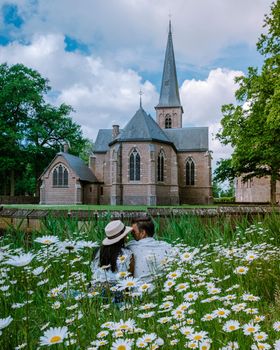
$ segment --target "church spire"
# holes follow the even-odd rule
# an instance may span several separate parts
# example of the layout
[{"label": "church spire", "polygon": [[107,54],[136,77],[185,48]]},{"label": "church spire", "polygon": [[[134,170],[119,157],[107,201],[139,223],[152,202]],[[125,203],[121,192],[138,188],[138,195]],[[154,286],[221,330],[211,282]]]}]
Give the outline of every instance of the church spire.
[{"label": "church spire", "polygon": [[156,107],[181,107],[178,84],[176,68],[172,37],[171,20],[169,20],[169,28],[167,44],[165,56],[164,66],[162,78],[162,83],[161,87],[159,103]]}]

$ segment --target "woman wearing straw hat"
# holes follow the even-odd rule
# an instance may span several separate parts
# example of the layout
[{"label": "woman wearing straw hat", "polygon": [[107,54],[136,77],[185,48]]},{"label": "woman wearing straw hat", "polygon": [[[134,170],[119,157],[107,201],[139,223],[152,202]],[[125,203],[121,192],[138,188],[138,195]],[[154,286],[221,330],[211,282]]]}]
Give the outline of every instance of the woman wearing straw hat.
[{"label": "woman wearing straw hat", "polygon": [[125,237],[132,231],[132,227],[125,226],[121,220],[114,220],[107,224],[105,231],[106,237],[102,242],[102,244],[93,261],[91,267],[93,273],[92,278],[92,285],[100,285],[104,287],[105,284],[110,287],[115,285],[119,281],[120,277],[126,277],[126,275],[134,275],[134,257],[131,251],[125,247]]}]

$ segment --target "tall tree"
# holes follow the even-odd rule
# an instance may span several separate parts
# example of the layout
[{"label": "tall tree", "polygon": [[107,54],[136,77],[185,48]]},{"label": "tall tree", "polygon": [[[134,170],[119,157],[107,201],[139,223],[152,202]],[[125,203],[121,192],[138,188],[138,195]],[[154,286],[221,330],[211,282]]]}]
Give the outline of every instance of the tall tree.
[{"label": "tall tree", "polygon": [[34,188],[40,174],[66,141],[70,143],[71,147],[71,153],[78,154],[83,149],[85,142],[80,128],[69,116],[72,108],[64,104],[57,107],[49,105],[45,101],[45,97],[50,88],[48,80],[44,78],[37,72],[21,64],[10,66],[3,64],[0,67],[0,192],[11,195],[18,194],[30,193]]},{"label": "tall tree", "polygon": [[235,82],[239,83],[239,87],[236,93],[237,105],[230,104],[222,106],[223,117],[221,122],[222,126],[221,130],[217,135],[218,139],[224,144],[231,144],[234,150],[230,159],[221,161],[215,173],[216,180],[223,180],[226,178],[230,180],[235,176],[242,176],[244,181],[256,176],[257,177],[269,176],[271,180],[270,182],[271,192],[271,202],[276,203],[276,183],[280,178],[280,0],[276,0],[272,5],[270,14],[265,16],[264,26],[266,29],[266,33],[262,34],[257,44],[257,49],[264,57],[264,62],[260,73],[257,68],[249,67],[246,76],[237,77]]}]

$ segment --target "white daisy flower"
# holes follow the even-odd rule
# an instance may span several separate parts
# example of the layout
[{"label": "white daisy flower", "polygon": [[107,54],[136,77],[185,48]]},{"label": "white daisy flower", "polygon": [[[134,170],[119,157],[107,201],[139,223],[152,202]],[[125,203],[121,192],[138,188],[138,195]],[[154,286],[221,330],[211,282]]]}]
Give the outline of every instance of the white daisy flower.
[{"label": "white daisy flower", "polygon": [[139,282],[138,279],[131,277],[129,277],[125,279],[120,281],[119,282],[118,284],[119,290],[130,289],[137,287]]},{"label": "white daisy flower", "polygon": [[44,267],[42,266],[38,266],[40,267],[35,268],[32,272],[34,276],[38,276],[39,275],[44,271]]},{"label": "white daisy flower", "polygon": [[261,342],[267,339],[268,338],[268,334],[264,332],[259,332],[254,334],[254,339],[259,342]]},{"label": "white daisy flower", "polygon": [[273,324],[273,329],[277,332],[279,332],[280,330],[280,321],[278,321]]},{"label": "white daisy flower", "polygon": [[234,320],[230,320],[228,321],[224,324],[223,329],[226,332],[231,332],[236,330],[240,328],[240,323],[238,321]]},{"label": "white daisy flower", "polygon": [[236,274],[244,275],[247,274],[247,273],[249,269],[247,267],[243,266],[238,266],[234,271],[235,275]]},{"label": "white daisy flower", "polygon": [[242,328],[243,328],[243,333],[246,335],[250,335],[255,333],[259,331],[260,330],[260,326],[256,324],[251,323],[247,323],[249,324],[245,324]]},{"label": "white daisy flower", "polygon": [[130,340],[121,339],[117,339],[112,345],[111,350],[131,350],[132,345],[132,341]]},{"label": "white daisy flower", "polygon": [[22,267],[27,265],[31,262],[34,257],[35,256],[31,253],[25,253],[27,254],[22,254],[19,256],[11,256],[6,262],[6,264],[11,265],[17,267]]},{"label": "white daisy flower", "polygon": [[216,317],[221,318],[225,318],[230,314],[230,310],[224,309],[225,308],[220,308],[218,309],[213,311],[213,313]]},{"label": "white daisy flower", "polygon": [[185,294],[184,297],[185,300],[190,301],[197,300],[198,296],[199,296],[197,292],[189,292]]},{"label": "white daisy flower", "polygon": [[44,335],[40,337],[40,345],[46,345],[50,346],[55,344],[62,343],[64,339],[68,336],[68,331],[67,327],[63,326],[65,327],[53,327],[44,332]]},{"label": "white daisy flower", "polygon": [[49,235],[47,235],[45,236],[40,237],[36,239],[35,238],[35,242],[47,245],[49,245],[59,242],[59,240],[57,236]]},{"label": "white daisy flower", "polygon": [[[6,328],[12,321],[14,319],[10,316],[6,317],[8,318],[1,318],[0,321],[0,330],[2,329]],[[0,331],[0,335],[2,332]]]}]

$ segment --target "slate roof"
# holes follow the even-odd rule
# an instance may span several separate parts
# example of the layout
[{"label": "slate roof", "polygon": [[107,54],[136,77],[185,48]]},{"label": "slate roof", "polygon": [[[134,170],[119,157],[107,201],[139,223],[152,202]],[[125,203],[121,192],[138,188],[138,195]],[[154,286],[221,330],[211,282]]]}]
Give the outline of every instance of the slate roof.
[{"label": "slate roof", "polygon": [[151,116],[146,113],[144,109],[140,106],[138,110],[122,131],[121,131],[119,135],[116,139],[111,142],[113,143],[119,141],[157,141],[165,143],[171,143],[169,139],[163,130],[159,126]]},{"label": "slate roof", "polygon": [[166,50],[165,57],[163,73],[162,78],[162,83],[161,87],[159,103],[156,107],[182,107],[181,105],[179,93],[177,76],[174,52],[171,28],[171,23],[169,20],[169,30]]},{"label": "slate roof", "polygon": [[93,182],[98,182],[97,178],[95,176],[88,166],[85,164],[83,160],[76,156],[63,152],[61,152],[57,154],[57,156],[62,155],[60,156],[64,157],[68,164],[77,175],[80,179],[82,181]]},{"label": "slate roof", "polygon": [[112,129],[100,129],[97,136],[96,140],[94,144],[94,153],[106,153],[109,149],[109,144],[112,140]]},{"label": "slate roof", "polygon": [[206,151],[209,149],[208,140],[208,127],[187,127],[183,128],[163,129],[170,141],[172,141],[178,151]]}]

